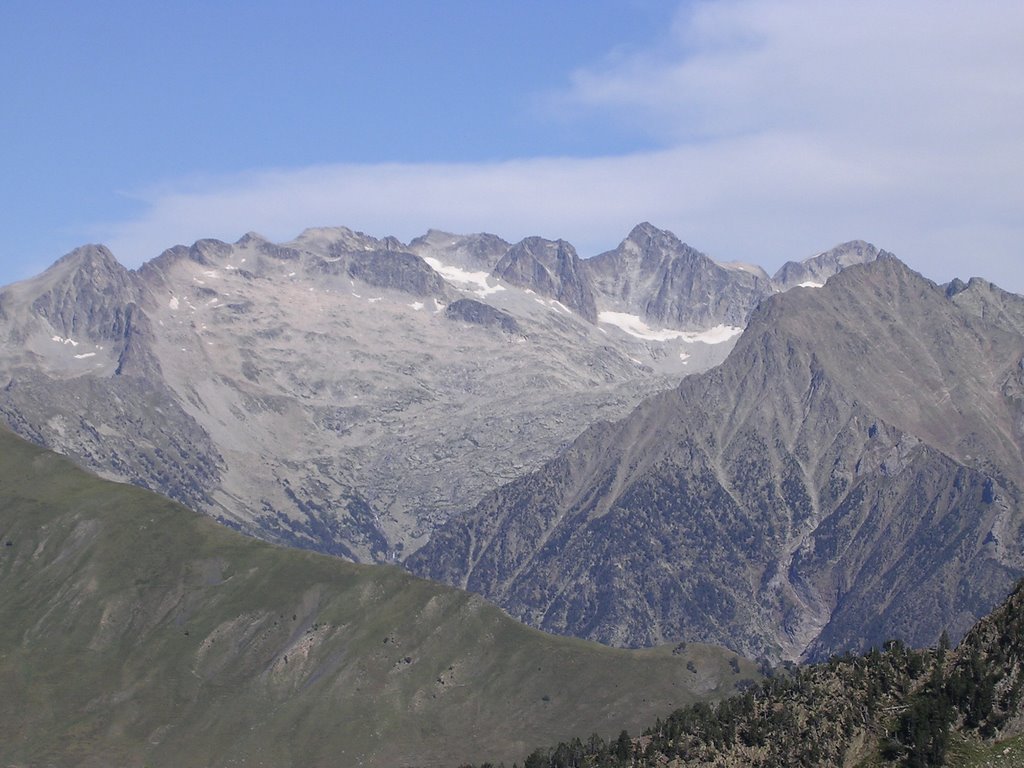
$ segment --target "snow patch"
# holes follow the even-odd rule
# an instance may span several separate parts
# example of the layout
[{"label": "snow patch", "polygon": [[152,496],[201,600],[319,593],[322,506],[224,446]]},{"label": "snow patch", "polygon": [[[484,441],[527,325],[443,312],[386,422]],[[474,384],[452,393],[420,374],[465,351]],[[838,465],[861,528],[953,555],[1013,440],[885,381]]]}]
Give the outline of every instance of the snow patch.
[{"label": "snow patch", "polygon": [[60,343],[66,345],[70,344],[73,348],[78,346],[78,342],[70,338],[64,338],[56,335],[50,338],[52,341]]},{"label": "snow patch", "polygon": [[446,280],[459,286],[471,289],[479,296],[484,297],[490,294],[505,290],[505,286],[497,285],[492,285],[488,282],[489,274],[483,271],[473,272],[462,269],[458,267],[444,264],[434,257],[427,256],[422,259],[436,272]]},{"label": "snow patch", "polygon": [[177,297],[173,296],[169,299],[168,305],[171,310],[177,310],[179,307],[179,301]]},{"label": "snow patch", "polygon": [[708,344],[716,344],[725,342],[743,332],[743,328],[735,326],[728,326],[721,324],[705,331],[688,333],[683,337],[685,341],[692,343],[697,342]]},{"label": "snow patch", "polygon": [[417,311],[424,309],[424,302],[416,301],[409,304],[408,306]]},{"label": "snow patch", "polygon": [[374,297],[368,299],[369,303],[376,303],[382,301],[382,297]]},{"label": "snow patch", "polygon": [[74,359],[82,359],[94,357],[97,354],[94,352],[90,352],[86,353],[78,354],[74,355]]},{"label": "snow patch", "polygon": [[534,297],[534,301],[543,306],[553,309],[559,310],[571,316],[574,313],[570,309],[560,302],[554,299],[545,299],[535,296]]},{"label": "snow patch", "polygon": [[813,281],[806,281],[798,284],[796,287],[809,288],[819,288],[823,287],[824,283],[817,282]]},{"label": "snow patch", "polygon": [[667,341],[678,339],[688,343],[718,344],[727,341],[742,332],[742,328],[733,326],[719,325],[704,331],[682,331],[671,329],[651,329],[638,315],[632,315],[625,313],[604,311],[599,313],[598,319],[600,323],[614,325],[626,333],[635,337],[650,341]]}]

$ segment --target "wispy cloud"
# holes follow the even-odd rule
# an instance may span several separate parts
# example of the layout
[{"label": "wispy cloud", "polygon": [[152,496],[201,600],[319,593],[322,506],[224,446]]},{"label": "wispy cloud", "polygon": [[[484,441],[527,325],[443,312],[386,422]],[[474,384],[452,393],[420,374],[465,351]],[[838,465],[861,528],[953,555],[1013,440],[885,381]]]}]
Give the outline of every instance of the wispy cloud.
[{"label": "wispy cloud", "polygon": [[614,246],[637,221],[650,220],[718,258],[756,261],[772,267],[850,238],[867,238],[895,253],[936,280],[979,273],[1013,290],[1024,291],[1024,45],[1024,7],[1016,2],[958,3],[922,0],[833,4],[792,0],[691,3],[681,9],[671,33],[642,55],[621,56],[574,72],[554,100],[584,131],[591,120],[614,120],[662,148],[619,157],[526,159],[508,163],[329,166],[265,171],[150,191],[140,217],[106,226],[101,234],[124,260],[137,263],[172,243],[205,236],[233,239],[252,228],[274,239],[288,239],[309,225],[339,224],[407,239],[433,226],[462,232],[488,230],[513,240],[530,234],[567,238],[586,256]]}]

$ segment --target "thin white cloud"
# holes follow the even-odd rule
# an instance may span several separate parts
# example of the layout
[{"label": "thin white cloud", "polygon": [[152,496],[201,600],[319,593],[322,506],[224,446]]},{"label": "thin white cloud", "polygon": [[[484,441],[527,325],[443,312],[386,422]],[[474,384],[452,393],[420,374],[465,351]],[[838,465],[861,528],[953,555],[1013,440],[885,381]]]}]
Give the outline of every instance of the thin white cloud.
[{"label": "thin white cloud", "polygon": [[147,193],[142,216],[106,227],[102,235],[126,262],[137,263],[176,242],[210,236],[232,239],[251,229],[281,241],[312,225],[342,224],[377,235],[392,234],[406,240],[433,226],[460,232],[490,231],[512,240],[531,234],[566,238],[586,256],[614,246],[637,221],[650,220],[717,258],[755,261],[771,268],[848,239],[864,238],[892,251],[936,281],[979,273],[1010,289],[1024,293],[1024,85],[1024,7],[1018,3],[881,2],[841,3],[750,0],[691,4],[682,9],[669,36],[647,55],[613,58],[601,66],[575,71],[557,101],[586,128],[587,120],[617,120],[663,143],[663,149],[618,157],[529,159],[508,163],[333,166],[268,171]]},{"label": "thin white cloud", "polygon": [[806,0],[748,0],[741,2],[702,2],[685,6],[678,15],[670,42],[652,53],[611,61],[608,66],[575,71],[566,100],[582,107],[608,111],[645,127],[653,134],[672,139],[711,138],[753,132],[823,132],[844,138],[913,144],[1019,136],[1023,115],[1019,109],[1024,92],[1022,38],[1024,31],[1024,7],[1016,2],[953,3],[940,0],[902,0],[898,2],[819,3]]}]

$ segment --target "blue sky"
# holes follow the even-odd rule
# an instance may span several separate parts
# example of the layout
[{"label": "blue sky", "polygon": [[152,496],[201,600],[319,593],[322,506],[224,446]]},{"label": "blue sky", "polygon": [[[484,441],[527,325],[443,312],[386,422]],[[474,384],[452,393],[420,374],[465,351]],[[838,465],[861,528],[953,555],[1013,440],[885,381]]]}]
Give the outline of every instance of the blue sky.
[{"label": "blue sky", "polygon": [[432,226],[458,232],[491,231],[512,241],[531,234],[568,239],[585,257],[615,246],[636,222],[649,220],[717,259],[755,261],[770,269],[856,237],[888,249],[936,281],[979,274],[1013,291],[1024,292],[1024,6],[1002,0],[827,3],[793,0],[530,2],[188,2],[170,3],[6,1],[0,13],[0,146],[4,147],[0,205],[0,284],[31,276],[81,242],[104,242],[130,267],[172,245],[210,236],[232,241],[251,230],[285,241],[309,226],[341,225],[408,240]]}]

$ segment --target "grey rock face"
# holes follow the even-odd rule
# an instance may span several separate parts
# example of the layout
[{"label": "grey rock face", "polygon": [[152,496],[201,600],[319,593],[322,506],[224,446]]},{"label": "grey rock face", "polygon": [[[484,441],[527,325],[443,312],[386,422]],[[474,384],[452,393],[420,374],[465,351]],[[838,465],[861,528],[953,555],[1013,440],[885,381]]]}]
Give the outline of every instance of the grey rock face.
[{"label": "grey rock face", "polygon": [[[127,375],[107,377],[78,376],[70,379],[53,378],[40,372],[23,369],[16,372],[0,394],[0,415],[15,431],[36,442],[46,444],[84,466],[92,467],[106,476],[117,479],[130,478],[138,484],[183,502],[194,509],[211,508],[225,467],[224,460],[204,429],[178,403],[174,393],[156,379]],[[37,417],[45,412],[45,423]]]},{"label": "grey rock face", "polygon": [[965,284],[957,279],[946,287],[946,294],[958,307],[971,314],[1006,330],[1024,334],[1024,297],[1004,291],[988,281],[975,277]]},{"label": "grey rock face", "polygon": [[128,271],[118,263],[106,247],[90,245],[79,248],[65,256],[50,269],[50,285],[32,301],[32,310],[48,322],[51,327],[65,337],[72,337],[78,334],[113,341],[120,341],[125,337],[129,324],[130,307],[134,307],[136,295]]},{"label": "grey rock face", "polygon": [[790,288],[809,284],[815,286],[823,284],[831,277],[847,267],[873,261],[879,256],[879,250],[872,245],[863,241],[852,241],[841,245],[801,262],[789,261],[778,270],[773,279],[780,290],[786,290]]},{"label": "grey rock face", "polygon": [[450,319],[496,328],[506,333],[517,335],[521,334],[522,330],[512,315],[507,312],[497,309],[474,299],[458,299],[445,309],[445,315]]},{"label": "grey rock face", "polygon": [[378,288],[400,291],[419,297],[446,297],[448,293],[444,280],[419,257],[408,252],[387,250],[379,251],[358,252],[349,256],[347,271],[350,276]]},{"label": "grey rock face", "polygon": [[718,325],[743,326],[754,307],[776,289],[759,268],[724,267],[682,242],[671,233],[643,223],[634,228],[626,239],[614,250],[599,255],[585,262],[585,268],[605,308],[639,315],[642,319],[670,328],[710,327]]},{"label": "grey rock face", "polygon": [[823,288],[791,291],[761,303],[727,362],[643,403],[624,421],[593,426],[545,468],[495,491],[465,518],[451,520],[406,562],[415,572],[478,591],[529,623],[553,631],[627,646],[696,639],[722,644],[753,656],[812,658],[899,637],[914,645],[931,645],[944,627],[955,638],[997,603],[1024,571],[1024,340],[1009,309],[990,323],[974,304],[967,310],[889,255],[883,254],[870,263],[846,269]]},{"label": "grey rock face", "polygon": [[509,249],[510,244],[499,237],[489,234],[457,235],[432,229],[422,236],[411,241],[408,247],[409,251],[421,256],[426,255],[438,258],[441,262],[467,270],[491,272]]},{"label": "grey rock face", "polygon": [[553,298],[592,323],[597,323],[597,310],[593,290],[587,278],[583,263],[572,246],[564,241],[550,241],[535,236],[524,240],[511,247],[494,268],[493,275],[518,287],[530,289],[543,296]]},{"label": "grey rock face", "polygon": [[137,296],[128,271],[118,263],[104,246],[89,245],[76,249],[59,260],[39,277],[39,290],[30,297],[16,291],[7,291],[4,297],[4,316],[15,316],[20,312],[29,311],[40,318],[54,331],[64,337],[72,337],[78,332],[109,341],[121,342],[126,332],[128,308],[136,303]]}]

